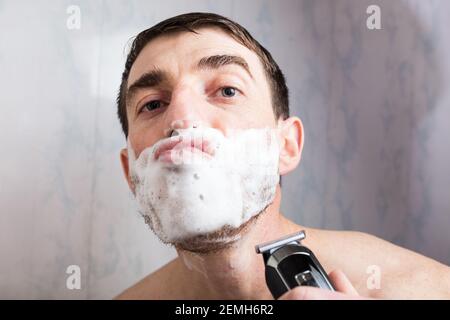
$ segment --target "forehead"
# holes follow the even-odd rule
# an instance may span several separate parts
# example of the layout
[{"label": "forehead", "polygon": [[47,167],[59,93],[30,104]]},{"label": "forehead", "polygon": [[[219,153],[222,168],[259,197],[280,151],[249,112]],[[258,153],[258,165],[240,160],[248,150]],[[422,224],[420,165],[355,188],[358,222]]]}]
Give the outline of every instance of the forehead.
[{"label": "forehead", "polygon": [[155,69],[165,70],[173,74],[177,74],[192,70],[201,58],[208,56],[227,54],[238,56],[244,58],[255,78],[263,78],[264,74],[261,62],[255,52],[252,51],[218,28],[208,27],[206,28],[196,29],[196,33],[185,31],[173,33],[157,37],[149,42],[139,54],[131,69],[128,80],[128,84],[132,83],[144,73],[150,70]]}]

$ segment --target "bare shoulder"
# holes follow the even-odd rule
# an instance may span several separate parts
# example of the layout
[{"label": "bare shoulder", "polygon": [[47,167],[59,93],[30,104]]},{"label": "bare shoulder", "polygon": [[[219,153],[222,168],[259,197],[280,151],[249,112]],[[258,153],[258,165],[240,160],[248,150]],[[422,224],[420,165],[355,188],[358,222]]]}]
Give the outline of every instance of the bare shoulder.
[{"label": "bare shoulder", "polygon": [[114,298],[116,300],[149,300],[172,299],[174,294],[177,294],[171,289],[176,287],[174,285],[177,272],[176,271],[178,260],[174,259],[154,272],[150,274]]},{"label": "bare shoulder", "polygon": [[[332,231],[315,229],[311,232],[321,249],[329,272],[338,267],[346,273],[361,295],[369,297],[388,299],[450,299],[450,267],[411,250],[401,247],[377,237],[366,233],[350,231]],[[379,283],[373,283],[374,276],[379,276]]]}]

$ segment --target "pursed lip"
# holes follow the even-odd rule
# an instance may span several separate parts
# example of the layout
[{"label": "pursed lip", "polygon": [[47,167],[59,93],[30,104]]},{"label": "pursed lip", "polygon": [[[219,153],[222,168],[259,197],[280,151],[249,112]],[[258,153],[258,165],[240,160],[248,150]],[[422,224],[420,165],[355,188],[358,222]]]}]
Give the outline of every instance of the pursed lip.
[{"label": "pursed lip", "polygon": [[171,151],[178,151],[184,149],[190,149],[191,152],[201,152],[205,154],[208,158],[214,156],[214,150],[212,147],[212,143],[204,138],[200,137],[193,137],[178,136],[171,138],[167,141],[161,143],[156,149],[154,155],[155,160],[159,160],[163,155],[166,156],[166,155],[170,157]]}]

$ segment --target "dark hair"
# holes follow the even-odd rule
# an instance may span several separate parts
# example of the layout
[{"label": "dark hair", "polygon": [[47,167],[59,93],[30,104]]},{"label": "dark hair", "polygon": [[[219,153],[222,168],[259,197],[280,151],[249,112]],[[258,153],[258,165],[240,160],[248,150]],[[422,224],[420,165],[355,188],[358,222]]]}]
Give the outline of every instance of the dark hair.
[{"label": "dark hair", "polygon": [[217,27],[221,29],[237,41],[257,54],[261,62],[268,80],[271,91],[272,103],[274,114],[276,119],[289,117],[289,109],[288,90],[283,73],[268,51],[255,40],[245,28],[227,18],[216,14],[208,13],[187,13],[170,18],[159,23],[150,28],[139,33],[132,42],[131,48],[126,60],[125,68],[122,74],[122,80],[117,98],[118,112],[118,116],[122,126],[123,131],[126,137],[128,136],[128,123],[126,109],[127,82],[131,68],[142,49],[152,40],[160,36],[182,31],[197,33],[196,30],[205,27]]}]

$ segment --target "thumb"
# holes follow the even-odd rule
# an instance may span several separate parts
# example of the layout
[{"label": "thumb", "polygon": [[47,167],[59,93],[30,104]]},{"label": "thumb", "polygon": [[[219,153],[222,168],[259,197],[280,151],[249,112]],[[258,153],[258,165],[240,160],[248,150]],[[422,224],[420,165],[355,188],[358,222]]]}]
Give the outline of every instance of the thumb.
[{"label": "thumb", "polygon": [[351,283],[350,281],[344,273],[344,272],[338,269],[333,271],[329,273],[329,278],[333,285],[336,290],[336,291],[344,293],[349,295],[353,295],[357,296],[359,295],[357,291]]}]

